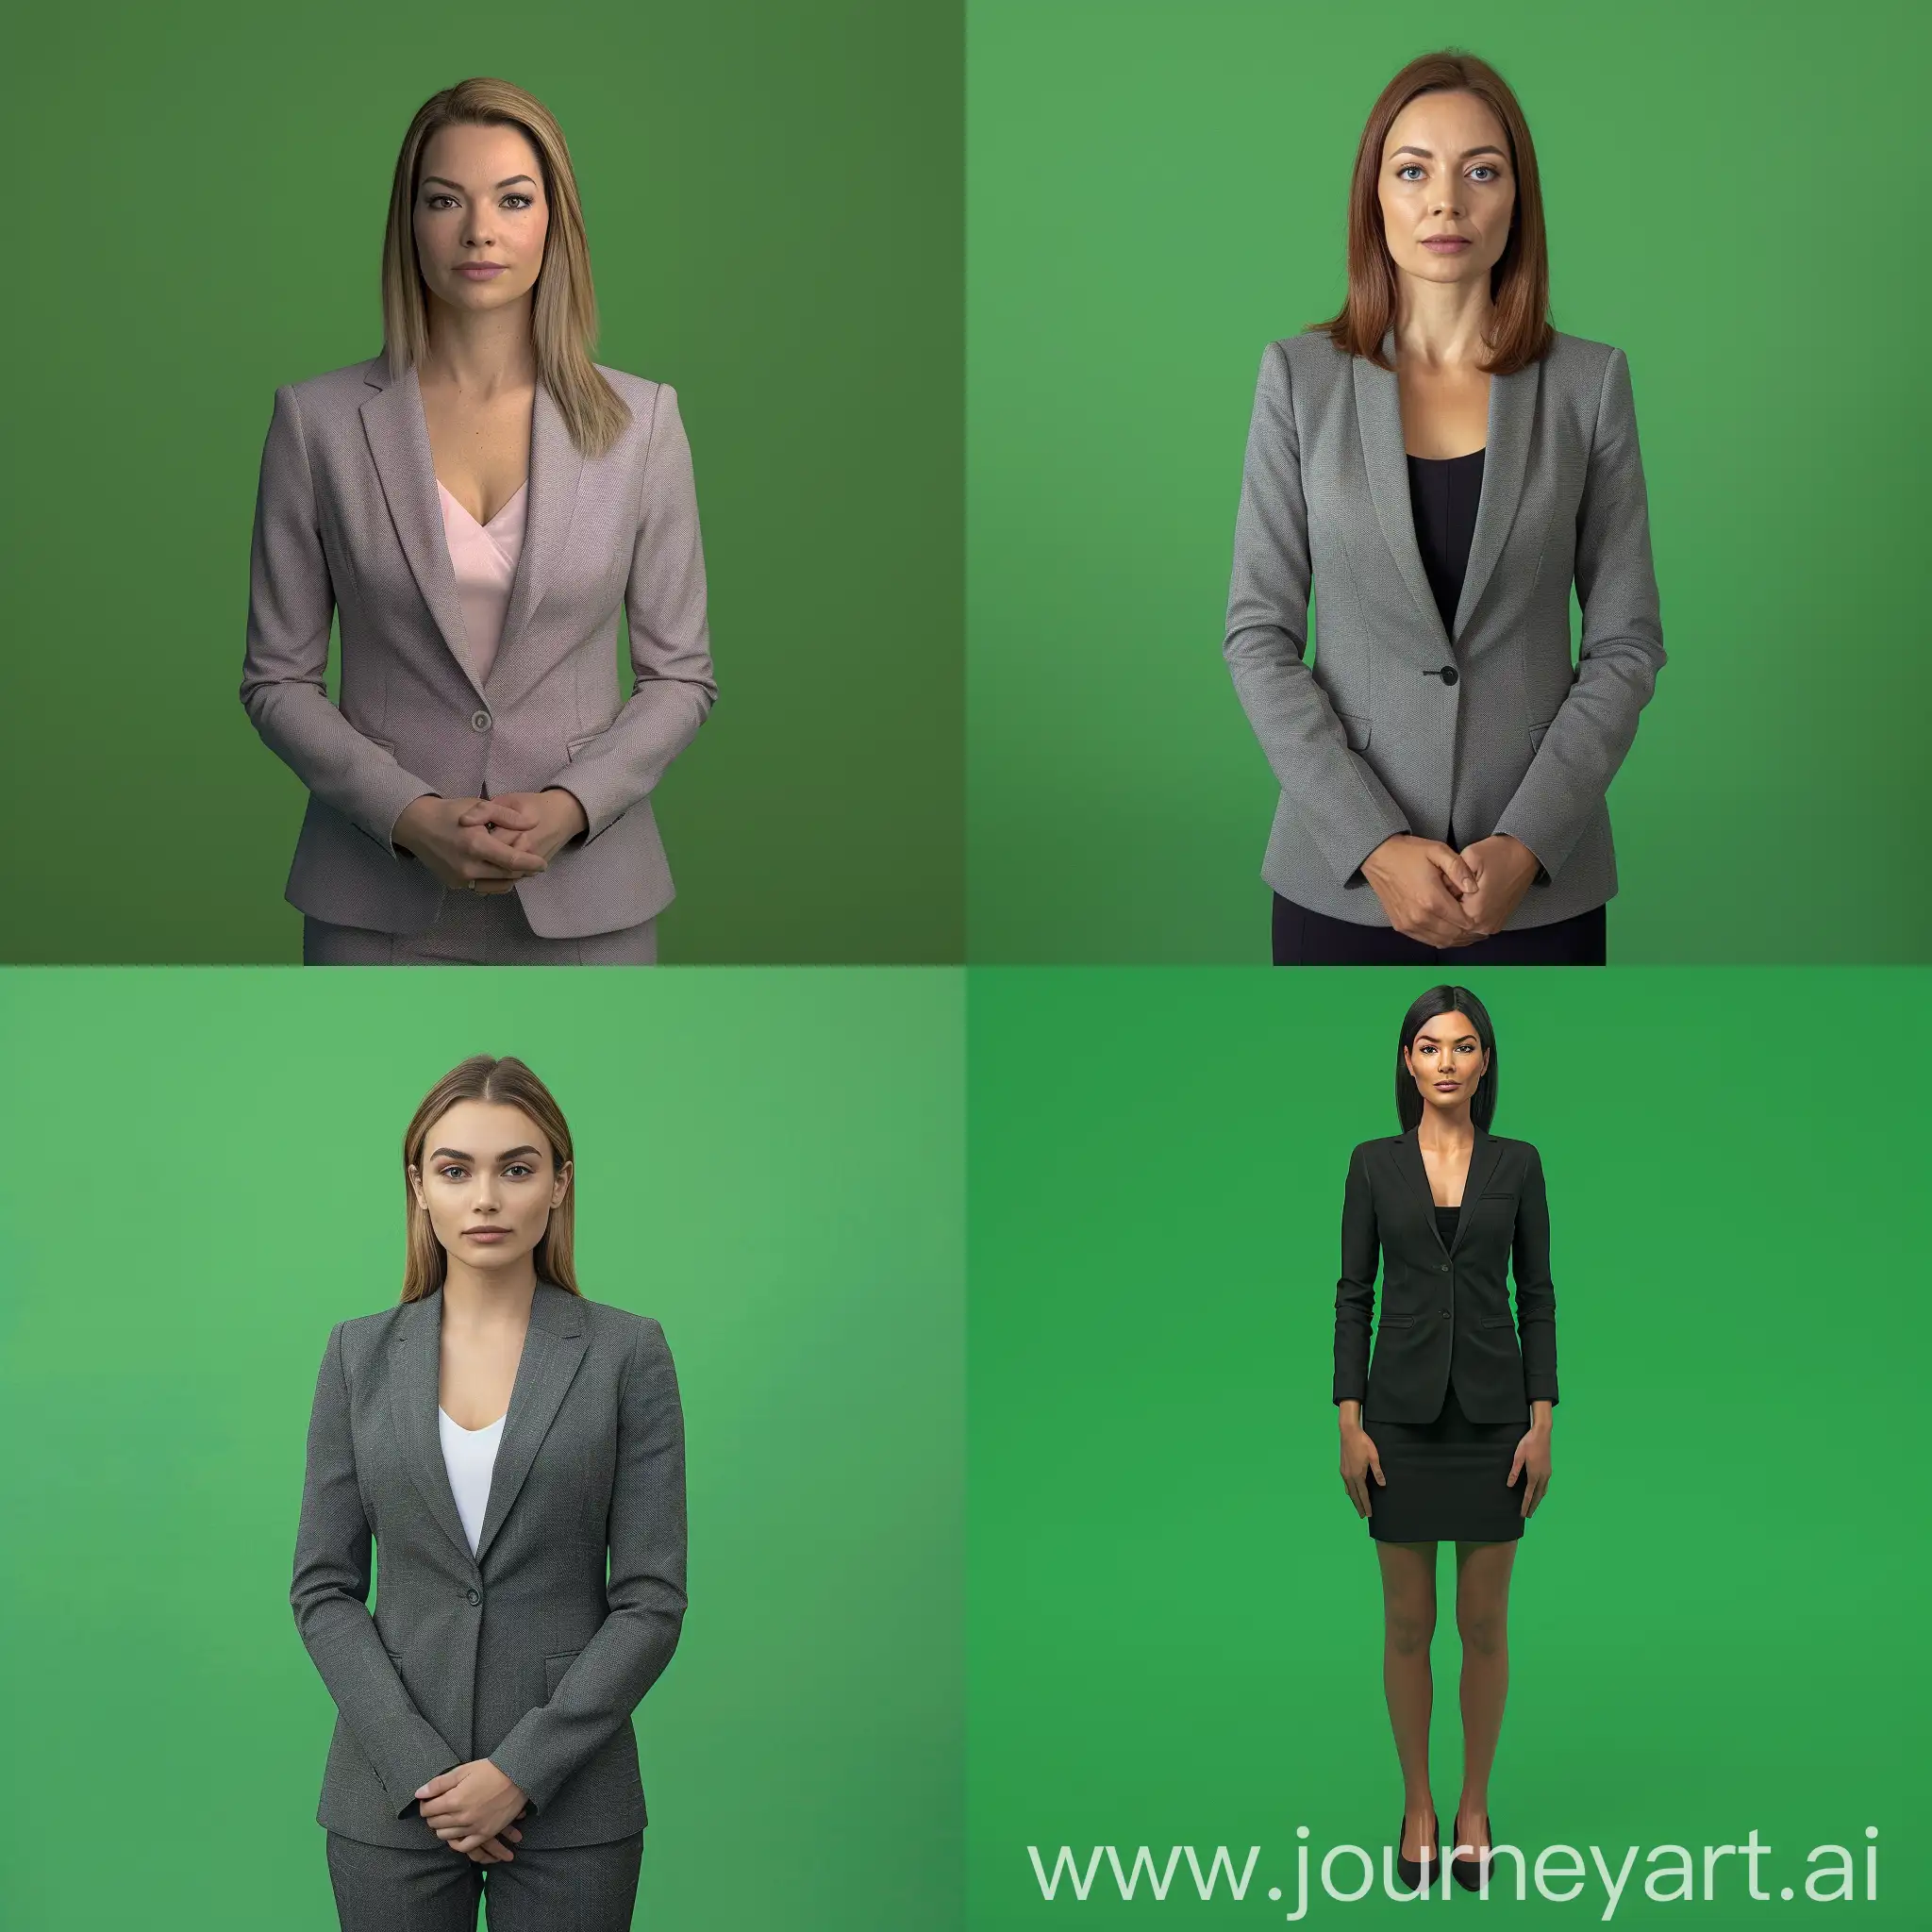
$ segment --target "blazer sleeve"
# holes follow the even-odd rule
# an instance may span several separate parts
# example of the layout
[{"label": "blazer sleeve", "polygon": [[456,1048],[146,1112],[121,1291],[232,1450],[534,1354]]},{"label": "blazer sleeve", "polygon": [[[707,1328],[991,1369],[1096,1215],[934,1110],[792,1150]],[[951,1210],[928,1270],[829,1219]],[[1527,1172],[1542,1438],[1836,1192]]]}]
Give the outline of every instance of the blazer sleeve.
[{"label": "blazer sleeve", "polygon": [[261,463],[251,545],[250,596],[241,699],[260,737],[315,795],[348,818],[391,856],[400,858],[390,836],[396,818],[412,800],[436,789],[404,769],[391,754],[355,729],[326,694],[325,674],[336,599],[320,534],[312,475],[293,386],[277,388]]},{"label": "blazer sleeve", "polygon": [[658,1323],[641,1319],[622,1383],[617,1427],[616,1474],[608,1522],[609,1556],[606,1619],[563,1674],[548,1702],[528,1709],[489,1757],[523,1791],[540,1812],[570,1776],[609,1740],[664,1670],[677,1645],[687,1601],[685,1587],[687,1540],[683,1421],[674,1364]]},{"label": "blazer sleeve", "polygon": [[634,675],[633,693],[608,728],[581,748],[545,784],[575,794],[587,816],[586,844],[653,791],[675,758],[691,741],[718,696],[708,640],[706,579],[691,458],[674,389],[658,385],[644,468],[626,603],[630,659]]},{"label": "blazer sleeve", "polygon": [[1574,570],[1584,621],[1575,677],[1494,830],[1519,838],[1551,874],[1559,870],[1603,800],[1635,737],[1639,718],[1664,663],[1658,593],[1653,565],[1645,488],[1627,360],[1623,351],[1612,346],[1606,365],[1578,522]]},{"label": "blazer sleeve", "polygon": [[464,1760],[415,1707],[388,1655],[369,1610],[372,1537],[357,1478],[340,1323],[333,1330],[320,1369],[308,1437],[306,1473],[290,1598],[299,1633],[344,1723],[375,1770],[398,1817],[414,1811],[419,1786]]},{"label": "blazer sleeve", "polygon": [[1333,1402],[1364,1401],[1370,1349],[1370,1332],[1379,1256],[1378,1224],[1362,1146],[1352,1153],[1345,1187],[1341,1224],[1341,1270],[1336,1296]]},{"label": "blazer sleeve", "polygon": [[1247,718],[1283,791],[1294,802],[1321,853],[1344,887],[1361,887],[1360,863],[1388,837],[1409,830],[1406,816],[1362,755],[1350,749],[1344,727],[1306,661],[1311,571],[1307,512],[1286,347],[1277,341],[1263,354],[1245,456],[1223,653]]},{"label": "blazer sleeve", "polygon": [[1557,1402],[1556,1300],[1550,1267],[1550,1221],[1543,1173],[1539,1154],[1532,1146],[1520,1192],[1512,1253],[1517,1327],[1524,1359],[1526,1396],[1529,1401]]}]

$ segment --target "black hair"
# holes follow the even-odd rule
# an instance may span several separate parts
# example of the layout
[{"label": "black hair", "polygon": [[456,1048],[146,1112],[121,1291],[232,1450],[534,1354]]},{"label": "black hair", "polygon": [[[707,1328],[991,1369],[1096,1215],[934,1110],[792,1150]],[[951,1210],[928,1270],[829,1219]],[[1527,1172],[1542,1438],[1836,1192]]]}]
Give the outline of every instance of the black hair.
[{"label": "black hair", "polygon": [[1405,1133],[1419,1126],[1424,1105],[1406,1060],[1417,1034],[1431,1019],[1458,1012],[1469,1019],[1488,1059],[1487,1069],[1471,1100],[1471,1118],[1475,1127],[1488,1132],[1495,1110],[1497,1095],[1497,1053],[1492,1026],[1485,1007],[1469,989],[1452,985],[1438,985],[1421,995],[1409,1008],[1402,1022],[1395,1072],[1395,1097],[1397,1112]]}]

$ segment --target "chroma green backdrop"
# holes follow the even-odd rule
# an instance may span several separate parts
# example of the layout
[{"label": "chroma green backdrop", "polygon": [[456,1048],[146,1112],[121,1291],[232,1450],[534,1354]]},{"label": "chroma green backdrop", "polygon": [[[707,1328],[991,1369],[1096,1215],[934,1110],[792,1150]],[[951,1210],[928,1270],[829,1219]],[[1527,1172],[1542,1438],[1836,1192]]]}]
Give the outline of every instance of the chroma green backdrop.
[{"label": "chroma green backdrop", "polygon": [[533,91],[561,120],[585,199],[602,326],[596,359],[674,384],[692,442],[721,700],[655,796],[679,895],[660,925],[662,957],[675,962],[953,963],[962,958],[962,23],[959,0],[594,4],[548,12],[486,0],[462,10],[371,4],[270,9],[197,0],[179,8],[36,8],[10,36],[19,153],[34,155],[35,192],[19,191],[8,318],[7,481],[0,504],[8,604],[0,671],[0,748],[18,798],[38,801],[6,864],[0,959],[59,962],[293,962],[301,919],[281,898],[306,794],[256,735],[240,704],[252,509],[275,388],[379,352],[378,258],[392,168],[408,120],[424,99],[469,74],[502,75]]},{"label": "chroma green backdrop", "polygon": [[1555,325],[1626,351],[1644,458],[1668,662],[1610,798],[1623,882],[1609,913],[1611,963],[1858,963],[1932,960],[1932,904],[1900,881],[1924,878],[1931,669],[1921,563],[1932,378],[1900,325],[1927,307],[1926,252],[1917,244],[1921,77],[1932,48],[1932,10],[1905,0],[1854,0],[1824,14],[1795,0],[1643,0],[1604,8],[1502,0],[1476,9],[1398,0],[1371,8],[1290,0],[970,0],[968,45],[968,519],[969,957],[976,961],[1246,963],[1267,960],[1269,892],[1257,875],[1277,790],[1220,658],[1244,441],[1263,348],[1341,307],[1348,181],[1362,125],[1380,88],[1416,54],[1457,44],[1493,62],[1520,94],[1535,138],[1548,211]]},{"label": "chroma green backdrop", "polygon": [[[1387,1843],[1403,1797],[1383,1701],[1378,1568],[1341,1482],[1330,1378],[1341,1191],[1352,1145],[1397,1130],[1391,1074],[1399,1020],[1427,974],[1250,970],[974,971],[969,992],[969,1924],[977,1932],[1130,1917],[1105,1861],[1088,1904],[1043,1903],[1025,1848],[1154,1852],[1262,1849],[1244,1905],[1203,1907],[1184,1861],[1162,1911],[1169,1922],[1279,1924],[1294,1903],[1298,1825],[1313,1848]],[[1908,1043],[1924,1034],[1932,974],[1920,970],[1644,970],[1577,976],[1519,970],[1471,976],[1498,1030],[1498,1131],[1539,1146],[1551,1202],[1560,1379],[1551,1488],[1520,1545],[1511,1597],[1511,1688],[1491,1801],[1499,1842],[1639,1850],[1636,1892],[1652,1846],[1739,1843],[1757,1826],[1773,1898],[1823,1843],[1863,1849],[1879,1827],[1879,1895],[1844,1923],[1918,1928],[1932,1917],[1923,1826],[1926,1501],[1917,1470],[1927,1342],[1923,1102]],[[1432,1777],[1446,1828],[1460,1779],[1452,1551],[1441,1552]],[[1613,1923],[1757,1924],[1737,1858],[1720,1865],[1716,1900],[1687,1911],[1625,1894]],[[1574,1905],[1528,1904],[1535,1923],[1598,1923],[1605,1897],[1596,1881]],[[1307,1924],[1382,1924],[1397,1904],[1335,1905],[1316,1895]]]},{"label": "chroma green backdrop", "polygon": [[0,1454],[11,1474],[0,1556],[0,1790],[8,1823],[0,1865],[8,1932],[324,1932],[337,1924],[314,1815],[335,1708],[301,1643],[287,1602],[313,1382],[332,1323],[393,1304],[402,1284],[401,1134],[425,1090],[469,1053],[515,1051],[554,1088],[576,1140],[579,1277],[586,1295],[658,1317],[677,1362],[688,1428],[691,1603],[678,1653],[636,1716],[651,1815],[637,1924],[689,1932],[888,1932],[960,1925],[963,990],[957,971],[583,974],[563,1004],[531,974],[330,975],[325,995],[294,970],[1,973]]}]

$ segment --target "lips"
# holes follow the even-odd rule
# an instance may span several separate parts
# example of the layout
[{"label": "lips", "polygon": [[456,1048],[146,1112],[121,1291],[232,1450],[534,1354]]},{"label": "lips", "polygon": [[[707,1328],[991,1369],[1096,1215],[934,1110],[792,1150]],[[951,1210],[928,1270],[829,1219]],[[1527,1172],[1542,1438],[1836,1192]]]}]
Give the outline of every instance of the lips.
[{"label": "lips", "polygon": [[458,267],[458,273],[469,278],[478,280],[487,279],[505,272],[505,264],[464,264]]}]

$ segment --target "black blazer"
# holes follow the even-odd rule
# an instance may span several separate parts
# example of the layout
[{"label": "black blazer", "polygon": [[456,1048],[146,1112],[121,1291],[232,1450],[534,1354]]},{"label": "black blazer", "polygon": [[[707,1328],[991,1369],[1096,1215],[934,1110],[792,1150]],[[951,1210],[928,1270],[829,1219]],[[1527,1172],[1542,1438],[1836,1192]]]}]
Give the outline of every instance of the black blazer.
[{"label": "black blazer", "polygon": [[[1402,1136],[1361,1142],[1351,1155],[1343,1203],[1341,1273],[1336,1298],[1334,1402],[1362,1401],[1364,1422],[1431,1423],[1441,1413],[1452,1374],[1458,1400],[1471,1421],[1494,1424],[1528,1422],[1530,1401],[1557,1399],[1555,1298],[1549,1265],[1549,1219],[1541,1159],[1533,1144],[1476,1131],[1454,1242],[1445,1249],[1436,1225],[1434,1204],[1415,1129]],[[1371,1361],[1369,1337],[1379,1256],[1383,1301]],[[1513,1262],[1516,1300],[1512,1318],[1508,1283]]]}]

